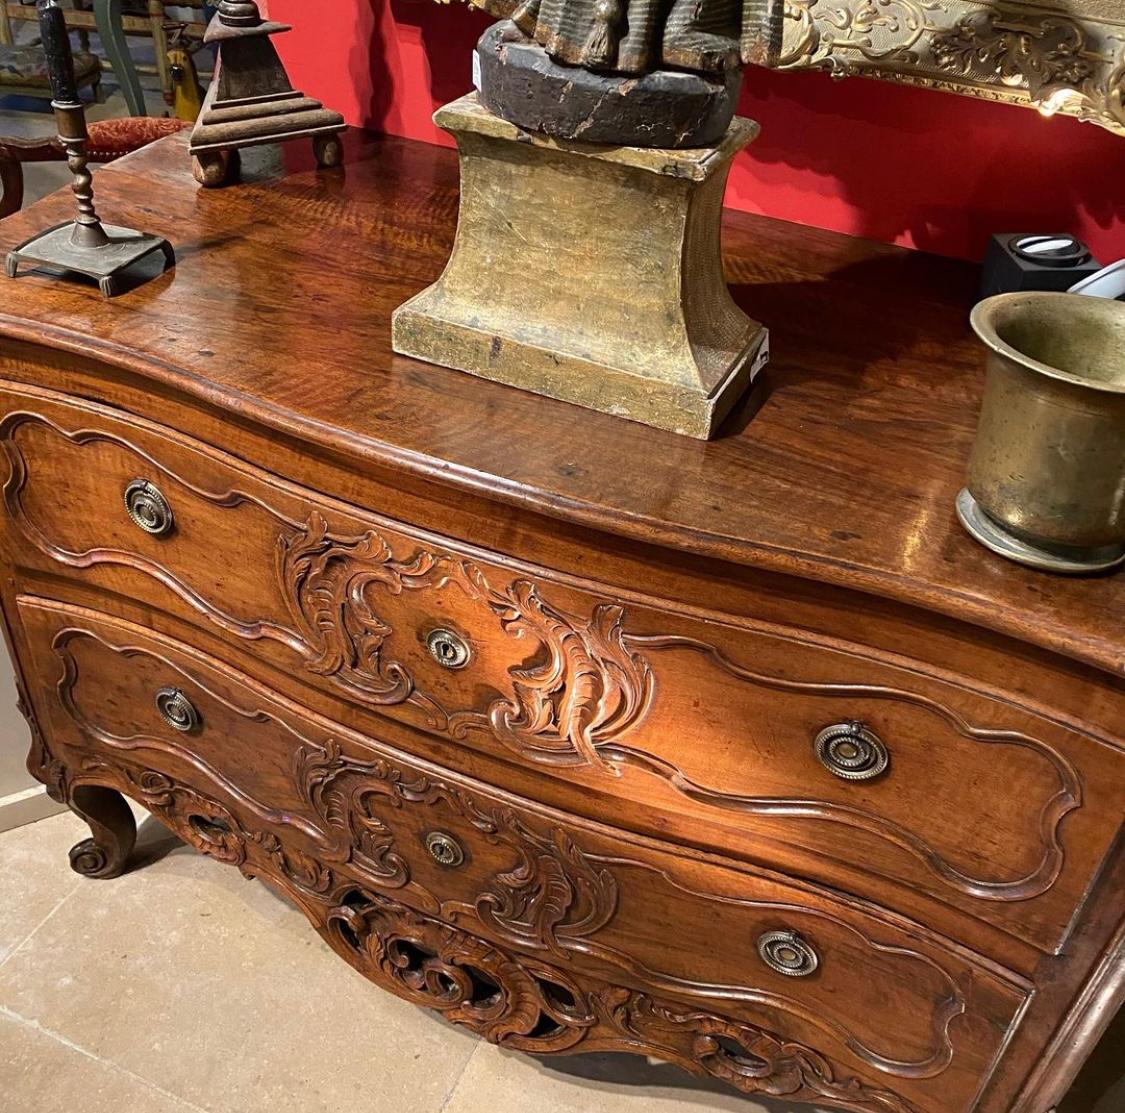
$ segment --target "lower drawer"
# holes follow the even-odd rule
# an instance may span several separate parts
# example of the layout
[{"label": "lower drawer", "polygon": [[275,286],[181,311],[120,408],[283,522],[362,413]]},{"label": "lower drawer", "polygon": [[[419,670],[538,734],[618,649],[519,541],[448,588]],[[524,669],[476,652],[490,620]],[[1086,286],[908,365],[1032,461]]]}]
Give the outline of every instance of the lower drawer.
[{"label": "lower drawer", "polygon": [[[34,660],[24,663],[39,685],[33,696],[56,763],[43,776],[115,785],[149,806],[205,852],[276,877],[306,908],[332,900],[325,933],[353,961],[395,974],[396,990],[439,1006],[443,994],[484,993],[491,1025],[505,995],[497,973],[477,970],[458,991],[454,960],[438,956],[455,931],[523,958],[554,988],[554,1024],[586,1031],[610,1004],[594,1002],[588,979],[698,1014],[753,1026],[830,1063],[827,1078],[858,1080],[844,1108],[916,1109],[945,1113],[969,1110],[1027,996],[1029,986],[986,961],[892,914],[785,879],[596,824],[468,780],[358,734],[290,702],[226,664],[145,629],[83,608],[23,597],[18,610]],[[868,1091],[896,1094],[897,1106],[862,1097]],[[389,958],[388,932],[399,941]]]}]

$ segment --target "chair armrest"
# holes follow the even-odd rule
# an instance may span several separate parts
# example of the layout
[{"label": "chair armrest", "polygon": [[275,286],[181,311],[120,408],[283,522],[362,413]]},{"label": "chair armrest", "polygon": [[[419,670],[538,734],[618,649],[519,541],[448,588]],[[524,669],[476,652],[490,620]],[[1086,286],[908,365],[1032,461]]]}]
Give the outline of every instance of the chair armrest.
[{"label": "chair armrest", "polygon": [[24,180],[22,164],[10,157],[5,149],[0,146],[0,219],[18,211],[22,205],[24,192]]}]

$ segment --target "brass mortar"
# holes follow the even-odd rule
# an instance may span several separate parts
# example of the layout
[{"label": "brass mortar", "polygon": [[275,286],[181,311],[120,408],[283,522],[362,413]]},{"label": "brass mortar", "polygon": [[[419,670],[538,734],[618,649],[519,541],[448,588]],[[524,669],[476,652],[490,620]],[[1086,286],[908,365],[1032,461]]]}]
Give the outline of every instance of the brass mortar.
[{"label": "brass mortar", "polygon": [[1058,572],[1085,572],[1108,569],[1125,560],[1125,303],[1074,294],[1036,291],[998,295],[980,302],[972,312],[971,325],[989,349],[985,390],[977,435],[969,462],[967,487],[957,499],[957,510],[962,523],[979,542],[1011,560]]}]

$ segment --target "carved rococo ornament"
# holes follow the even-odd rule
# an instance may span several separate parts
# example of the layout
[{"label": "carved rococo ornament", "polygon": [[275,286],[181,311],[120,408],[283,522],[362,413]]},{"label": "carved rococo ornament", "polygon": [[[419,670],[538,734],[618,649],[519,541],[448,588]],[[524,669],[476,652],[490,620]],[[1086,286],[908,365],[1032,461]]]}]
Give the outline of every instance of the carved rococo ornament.
[{"label": "carved rococo ornament", "polygon": [[798,1043],[786,1041],[761,1028],[650,996],[646,993],[573,976],[523,956],[510,955],[472,935],[416,913],[392,900],[353,888],[328,914],[326,936],[337,951],[373,981],[411,1002],[438,1010],[450,1021],[468,1027],[491,1042],[534,1053],[610,1050],[640,1052],[678,1065],[695,1074],[717,1078],[746,1093],[758,1093],[860,1113],[913,1113],[913,1106],[893,1093],[868,1085],[853,1077],[841,1077],[824,1056]]},{"label": "carved rococo ornament", "polygon": [[1077,116],[1125,136],[1125,17],[1113,24],[1077,3],[1064,12],[1050,11],[1016,0],[1000,3],[957,0],[786,0],[782,47],[774,63],[779,68],[822,68],[839,77],[858,74],[1038,108],[1046,114],[1057,112]]},{"label": "carved rococo ornament", "polygon": [[[349,863],[387,889],[410,888],[432,911],[450,919],[465,910],[516,945],[529,945],[561,956],[568,942],[592,935],[612,919],[617,907],[617,884],[610,872],[591,861],[560,827],[539,832],[527,824],[509,807],[484,806],[464,791],[422,775],[407,775],[383,759],[366,762],[345,756],[334,742],[324,747],[306,746],[295,755],[295,774],[300,789],[329,830],[338,832],[343,846],[355,847]],[[391,827],[381,818],[380,811],[406,807],[436,808],[467,822],[484,841],[507,849],[515,858],[515,865],[495,875],[471,903],[456,907],[417,887]]]},{"label": "carved rococo ornament", "polygon": [[[264,876],[293,900],[333,948],[370,980],[413,1003],[434,1009],[493,1043],[536,1053],[609,1050],[648,1054],[676,1064],[695,1074],[718,1078],[746,1093],[762,1093],[858,1113],[917,1113],[906,1099],[838,1072],[822,1054],[757,1027],[550,966],[526,955],[507,952],[477,936],[416,911],[390,897],[367,891],[309,856],[284,850],[273,832],[248,828],[224,805],[173,778],[143,766],[93,755],[81,760],[74,772],[74,784],[114,785],[139,801],[189,844],[209,856],[237,866],[248,876]],[[518,869],[511,880],[515,891],[523,889]],[[531,903],[550,898],[541,892]]]},{"label": "carved rococo ornament", "polygon": [[[433,727],[460,737],[473,730],[488,730],[512,750],[550,764],[607,766],[598,749],[628,732],[647,713],[654,689],[649,662],[625,646],[620,605],[599,604],[588,619],[568,614],[544,601],[533,582],[520,579],[502,587],[493,586],[479,564],[450,555],[436,555],[420,549],[404,561],[395,557],[388,542],[373,530],[352,538],[334,537],[320,514],[313,511],[303,531],[281,536],[278,551],[279,575],[311,669],[370,702],[387,705],[411,702],[423,709]],[[445,708],[436,696],[423,690],[403,663],[387,657],[384,643],[393,632],[380,616],[369,592],[376,588],[392,594],[451,585],[492,612],[501,630],[531,648],[539,646],[542,663],[510,670],[512,693],[495,699],[483,710]]]},{"label": "carved rococo ornament", "polygon": [[[250,641],[268,639],[284,644],[308,668],[362,702],[386,706],[411,704],[422,708],[432,727],[460,739],[481,731],[533,762],[561,767],[591,767],[616,776],[629,766],[660,777],[697,803],[755,815],[789,814],[787,800],[730,793],[694,780],[654,752],[638,732],[656,698],[653,655],[667,649],[694,648],[739,682],[816,695],[826,686],[759,673],[726,657],[717,647],[682,636],[643,635],[626,631],[626,609],[612,601],[593,604],[588,615],[572,613],[542,596],[536,584],[522,577],[508,582],[470,559],[412,543],[408,557],[395,556],[392,543],[374,528],[352,536],[332,533],[324,516],[314,509],[301,523],[261,498],[236,489],[212,492],[168,471],[192,496],[223,508],[251,503],[278,525],[276,552],[278,587],[293,626],[232,614],[228,603],[179,578],[175,569],[156,563],[142,552],[93,546],[75,552],[65,547],[29,515],[23,501],[30,471],[14,432],[27,423],[41,425],[73,444],[110,443],[155,466],[137,447],[106,432],[69,431],[39,413],[19,412],[0,422],[0,444],[12,467],[4,492],[10,518],[44,555],[65,566],[120,565],[152,575],[227,633]],[[536,662],[511,668],[507,693],[480,686],[484,698],[476,706],[447,708],[386,651],[391,629],[378,612],[382,604],[376,593],[436,589],[447,584],[483,605],[482,615],[511,638],[520,658]],[[1025,747],[1055,767],[1058,790],[1042,801],[1035,826],[1043,854],[1022,877],[992,878],[957,867],[915,830],[865,810],[805,799],[803,816],[862,829],[912,855],[944,883],[979,900],[1023,901],[1050,889],[1064,866],[1060,821],[1083,803],[1081,780],[1069,761],[1046,742],[1014,732],[973,725],[951,708],[903,689],[880,693],[937,715],[966,740]],[[31,753],[32,772],[60,799],[67,798],[66,772],[38,738]],[[828,685],[838,695],[869,696],[868,685]],[[75,678],[71,671],[59,690],[62,697]],[[66,664],[65,646],[55,646]]]}]

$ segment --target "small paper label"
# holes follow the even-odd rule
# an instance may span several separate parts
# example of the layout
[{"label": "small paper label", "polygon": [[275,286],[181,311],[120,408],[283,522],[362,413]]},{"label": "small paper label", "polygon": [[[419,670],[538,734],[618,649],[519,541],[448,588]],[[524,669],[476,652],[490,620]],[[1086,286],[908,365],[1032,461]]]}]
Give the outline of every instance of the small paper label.
[{"label": "small paper label", "polygon": [[480,60],[475,48],[472,52],[472,80],[474,88],[479,92],[481,85]]}]

